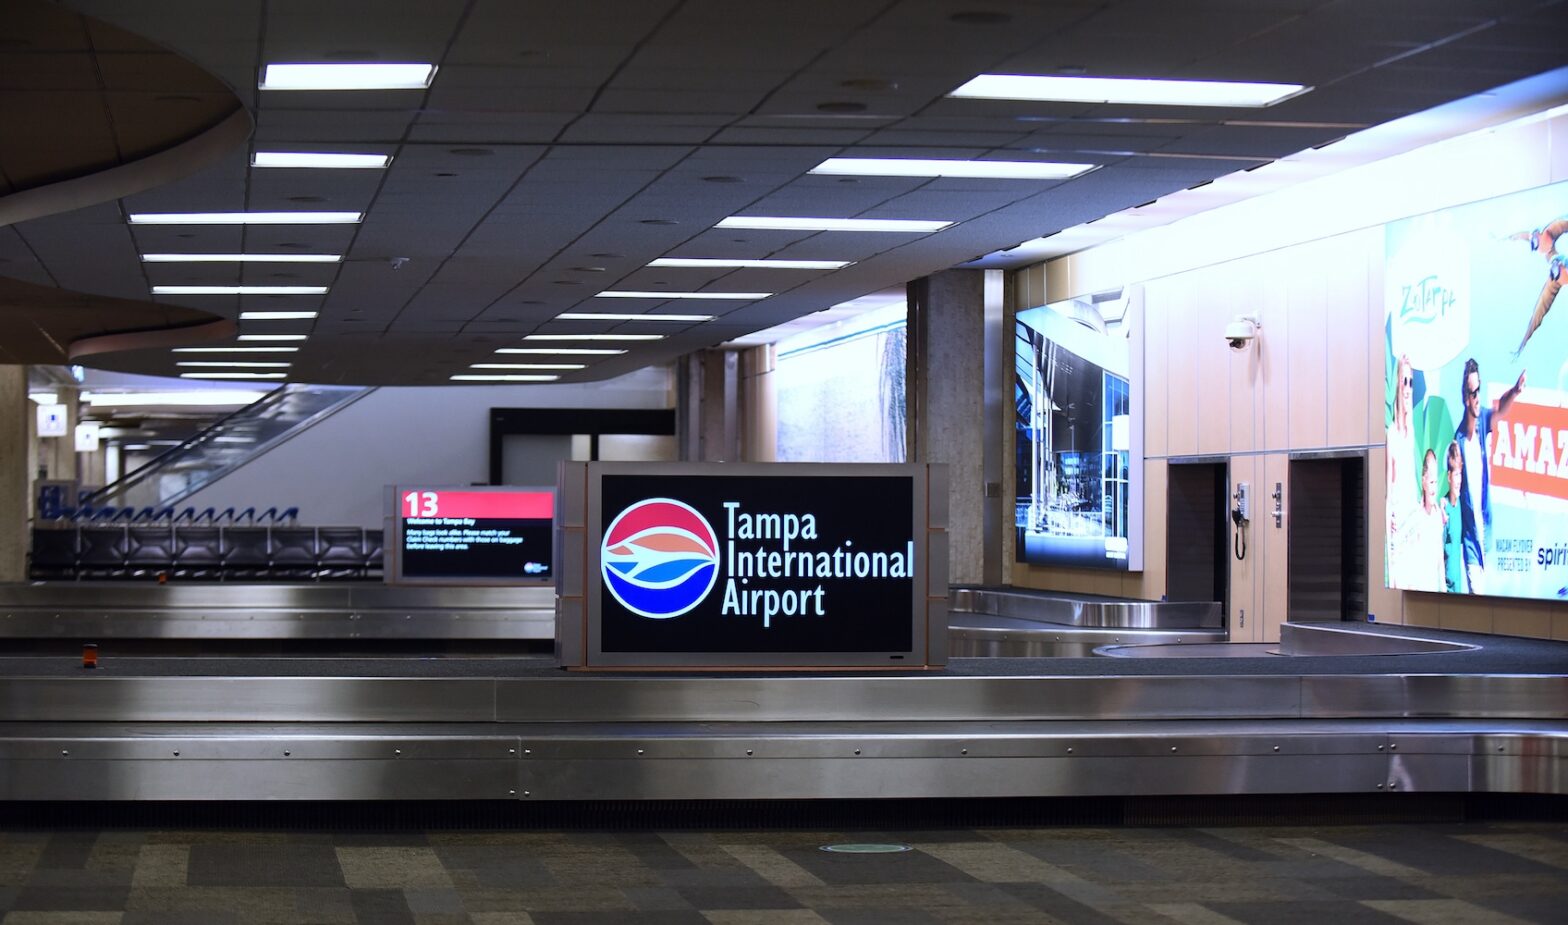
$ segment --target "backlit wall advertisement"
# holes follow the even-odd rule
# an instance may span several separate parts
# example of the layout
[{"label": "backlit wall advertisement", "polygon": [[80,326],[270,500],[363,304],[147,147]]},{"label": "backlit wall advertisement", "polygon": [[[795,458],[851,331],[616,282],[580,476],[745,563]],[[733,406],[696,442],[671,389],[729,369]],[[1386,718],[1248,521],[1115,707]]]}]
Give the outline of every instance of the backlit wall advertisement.
[{"label": "backlit wall advertisement", "polygon": [[1129,342],[1121,318],[1126,303],[1075,301],[1049,305],[1017,313],[1015,333],[1016,559],[1025,563],[1124,570],[1141,570],[1141,398],[1131,385]]},{"label": "backlit wall advertisement", "polygon": [[1559,600],[1568,598],[1568,307],[1553,308],[1568,273],[1561,245],[1568,244],[1568,182],[1393,222],[1386,227],[1385,306],[1385,419],[1387,439],[1386,577],[1389,588]]}]

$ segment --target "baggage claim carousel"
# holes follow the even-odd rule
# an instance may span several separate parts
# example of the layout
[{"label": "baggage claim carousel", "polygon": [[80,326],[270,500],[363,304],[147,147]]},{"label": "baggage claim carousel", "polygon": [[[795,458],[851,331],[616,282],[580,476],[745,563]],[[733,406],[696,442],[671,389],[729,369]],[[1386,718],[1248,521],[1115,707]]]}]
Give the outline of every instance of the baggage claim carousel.
[{"label": "baggage claim carousel", "polygon": [[[0,658],[0,799],[15,801],[442,800],[745,800],[1440,792],[1564,794],[1568,785],[1568,644],[1357,624],[1288,624],[1278,646],[1227,646],[1216,608],[1059,597],[985,589],[952,590],[951,661],[944,670],[921,672],[778,672],[586,675],[563,672],[541,650],[553,631],[550,590],[410,589],[368,585],[153,585],[72,583],[0,587],[0,631],[11,654]],[[98,643],[99,668],[84,670],[78,644]]]}]

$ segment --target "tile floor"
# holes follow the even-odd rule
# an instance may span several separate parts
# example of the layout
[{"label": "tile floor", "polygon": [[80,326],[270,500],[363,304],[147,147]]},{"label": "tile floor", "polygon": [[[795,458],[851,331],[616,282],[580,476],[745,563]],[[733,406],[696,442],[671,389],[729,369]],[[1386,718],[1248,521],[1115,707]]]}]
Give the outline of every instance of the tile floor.
[{"label": "tile floor", "polygon": [[[1568,922],[1568,823],[1490,823],[1314,827],[966,829],[867,833],[783,831],[646,832],[426,831],[386,834],[243,831],[0,831],[0,925],[221,925],[247,923],[368,923],[436,925],[861,925],[865,923],[1067,923],[1071,925],[1174,923],[1178,925],[1410,923],[1436,925]],[[902,842],[914,850],[895,854],[830,854],[818,846],[844,842]]]}]

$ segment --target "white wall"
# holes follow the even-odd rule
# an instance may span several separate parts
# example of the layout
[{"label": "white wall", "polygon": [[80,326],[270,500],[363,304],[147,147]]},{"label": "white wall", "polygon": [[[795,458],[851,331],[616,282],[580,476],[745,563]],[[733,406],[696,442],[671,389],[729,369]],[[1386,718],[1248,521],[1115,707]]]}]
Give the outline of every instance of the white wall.
[{"label": "white wall", "polygon": [[672,378],[668,368],[650,368],[602,383],[565,385],[382,387],[192,495],[183,505],[246,508],[299,506],[302,523],[381,528],[384,515],[383,487],[390,484],[464,485],[489,480],[489,413],[492,408],[660,409],[673,406]]}]

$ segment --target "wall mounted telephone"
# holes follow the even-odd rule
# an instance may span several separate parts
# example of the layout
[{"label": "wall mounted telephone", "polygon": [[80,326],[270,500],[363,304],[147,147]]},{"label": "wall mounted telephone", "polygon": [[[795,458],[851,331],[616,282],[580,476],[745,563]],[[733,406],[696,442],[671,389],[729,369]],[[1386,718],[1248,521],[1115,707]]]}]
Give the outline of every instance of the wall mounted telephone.
[{"label": "wall mounted telephone", "polygon": [[1246,544],[1245,529],[1250,520],[1250,484],[1245,482],[1238,482],[1232,497],[1231,518],[1235,527],[1233,549],[1237,560],[1244,560],[1246,553]]}]

